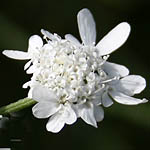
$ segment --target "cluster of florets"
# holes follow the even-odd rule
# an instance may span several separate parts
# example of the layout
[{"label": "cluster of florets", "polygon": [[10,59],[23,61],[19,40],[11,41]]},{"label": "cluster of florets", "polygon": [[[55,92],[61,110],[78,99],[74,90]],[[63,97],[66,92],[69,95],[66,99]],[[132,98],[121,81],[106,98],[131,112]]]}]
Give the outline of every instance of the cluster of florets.
[{"label": "cluster of florets", "polygon": [[48,131],[55,132],[59,132],[65,124],[72,124],[80,117],[87,123],[97,128],[97,122],[103,120],[104,116],[103,106],[108,107],[112,105],[114,100],[122,104],[133,105],[146,102],[146,99],[137,99],[130,96],[139,93],[145,88],[146,84],[145,79],[140,76],[134,75],[129,75],[129,70],[124,66],[108,62],[107,60],[110,54],[121,46],[125,42],[129,35],[130,31],[130,25],[125,22],[119,24],[110,32],[95,46],[96,34],[95,22],[92,15],[88,9],[84,9],[79,12],[77,17],[80,35],[82,40],[81,44],[76,38],[69,34],[63,39],[56,34],[52,34],[45,30],[41,30],[45,40],[45,44],[43,44],[43,40],[37,35],[31,36],[29,40],[29,45],[28,52],[14,51],[5,50],[3,54],[11,58],[18,59],[29,59],[24,68],[28,74],[33,74],[32,79],[23,85],[24,88],[29,87],[30,89],[28,95],[29,98],[33,98],[38,103],[32,108],[34,116],[38,118],[50,118],[46,126]]}]

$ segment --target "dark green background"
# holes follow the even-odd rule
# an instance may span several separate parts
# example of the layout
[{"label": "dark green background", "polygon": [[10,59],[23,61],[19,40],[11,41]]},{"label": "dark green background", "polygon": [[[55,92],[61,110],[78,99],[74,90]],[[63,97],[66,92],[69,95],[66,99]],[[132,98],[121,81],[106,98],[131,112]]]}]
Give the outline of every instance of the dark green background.
[{"label": "dark green background", "polygon": [[[0,50],[9,49],[15,49],[27,51],[29,37],[34,34],[40,34],[40,29],[43,28],[48,30],[53,33],[57,33],[62,36],[69,32],[79,38],[76,17],[78,11],[85,7],[90,9],[94,16],[97,27],[97,42],[108,32],[119,23],[123,21],[126,21],[130,23],[132,29],[131,34],[127,42],[118,50],[112,54],[109,60],[126,66],[130,69],[130,73],[142,75],[147,81],[147,89],[136,97],[150,99],[150,54],[149,55],[150,47],[150,4],[148,0],[89,0],[85,1],[79,0],[62,0],[58,1],[46,0],[41,1],[39,0],[11,0],[6,0],[0,2]],[[53,134],[46,131],[45,126],[47,120],[38,120],[31,115],[31,109],[27,109],[25,115],[23,115],[22,119],[16,119],[14,125],[10,125],[11,130],[8,134],[8,137],[13,135],[22,139],[23,140],[22,149],[27,150],[47,150],[53,149],[58,150],[62,149],[79,150],[138,150],[149,148],[150,128],[150,102],[136,106],[126,106],[115,103],[112,107],[105,109],[105,117],[103,121],[99,123],[99,128],[96,129],[79,120],[73,126],[66,126],[59,134]],[[11,60],[0,54],[0,85],[1,89],[0,94],[0,106],[5,105],[27,96],[28,90],[22,88],[23,83],[24,83],[30,79],[30,75],[27,75],[23,70],[24,61]],[[0,139],[0,144],[4,143]],[[3,139],[2,135],[0,138]]]}]

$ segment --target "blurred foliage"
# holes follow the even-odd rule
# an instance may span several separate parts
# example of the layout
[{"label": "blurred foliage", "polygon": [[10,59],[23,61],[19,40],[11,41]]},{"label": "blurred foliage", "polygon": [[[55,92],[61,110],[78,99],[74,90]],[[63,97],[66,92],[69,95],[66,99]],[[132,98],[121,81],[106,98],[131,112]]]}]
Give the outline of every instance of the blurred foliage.
[{"label": "blurred foliage", "polygon": [[[150,59],[149,49],[150,21],[149,22],[150,15],[149,11],[150,3],[146,0],[140,1],[132,0],[78,0],[74,1],[66,0],[57,1],[45,0],[44,1],[38,0],[23,1],[17,0],[10,1],[6,0],[1,2],[0,11],[0,47],[1,51],[5,49],[17,49],[26,51],[28,46],[28,38],[33,34],[40,34],[40,28],[48,29],[51,33],[55,32],[62,36],[67,33],[74,34],[79,40],[79,37],[76,19],[77,12],[81,9],[85,7],[89,8],[93,14],[97,25],[97,42],[108,32],[119,23],[123,21],[127,21],[131,24],[132,30],[130,37],[124,46],[111,55],[110,61],[122,64],[128,67],[132,74],[139,74],[146,78],[147,82],[147,88],[142,94],[138,95],[139,98],[145,97],[150,100],[149,82],[150,83],[149,73]],[[14,131],[20,135],[24,142],[24,149],[27,150],[34,149],[38,150],[45,149],[84,149],[88,150],[92,149],[97,150],[101,149],[106,150],[137,150],[143,149],[149,146],[150,130],[150,102],[136,106],[124,106],[116,103],[111,107],[105,109],[105,116],[104,121],[100,122],[98,130],[84,123],[80,120],[71,126],[67,126],[58,134],[53,134],[46,131],[45,126],[47,120],[40,120],[33,117],[30,109],[27,111],[25,116],[21,119],[16,121],[16,126],[12,127]],[[2,106],[19,99],[26,97],[28,90],[22,89],[22,85],[31,78],[23,70],[24,62],[9,59],[0,54],[1,82],[1,99],[0,106]]]}]

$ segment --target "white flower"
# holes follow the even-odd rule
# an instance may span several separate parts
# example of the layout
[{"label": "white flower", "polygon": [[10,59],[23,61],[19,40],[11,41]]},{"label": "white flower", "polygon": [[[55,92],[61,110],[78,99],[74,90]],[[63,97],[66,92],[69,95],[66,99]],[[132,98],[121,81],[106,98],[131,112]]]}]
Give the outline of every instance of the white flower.
[{"label": "white flower", "polygon": [[111,106],[113,103],[113,99],[121,104],[134,105],[147,102],[146,98],[142,100],[130,97],[143,91],[146,85],[145,79],[140,76],[134,75],[129,75],[129,70],[124,66],[108,62],[109,54],[119,48],[128,38],[130,31],[130,25],[125,22],[119,24],[104,37],[97,45],[95,44],[96,38],[96,26],[92,15],[88,9],[82,9],[77,16],[79,31],[82,42],[81,44],[75,37],[70,34],[65,35],[65,40],[56,34],[49,33],[48,31],[42,29],[41,31],[47,43],[43,45],[42,39],[38,35],[32,36],[29,40],[29,48],[27,52],[10,51],[6,50],[2,53],[11,58],[20,59],[32,59],[25,65],[25,69],[29,68],[26,73],[33,73],[31,80],[24,84],[23,88],[31,87],[27,96],[34,99],[38,102],[32,109],[35,117],[40,118],[50,118],[46,126],[47,130],[55,133],[60,131],[64,126],[66,124],[73,124],[79,116],[88,124],[97,127],[97,122],[102,121],[104,117],[104,112],[102,106],[107,107]]},{"label": "white flower", "polygon": [[64,127],[65,123],[68,124],[72,124],[76,121],[77,117],[72,107],[72,104],[68,101],[64,100],[66,99],[61,99],[57,97],[54,93],[47,88],[40,86],[38,86],[33,89],[33,99],[34,99],[39,102],[32,108],[32,109],[34,116],[38,118],[46,118],[50,117],[50,118],[46,126],[47,130],[56,133],[58,132]]}]

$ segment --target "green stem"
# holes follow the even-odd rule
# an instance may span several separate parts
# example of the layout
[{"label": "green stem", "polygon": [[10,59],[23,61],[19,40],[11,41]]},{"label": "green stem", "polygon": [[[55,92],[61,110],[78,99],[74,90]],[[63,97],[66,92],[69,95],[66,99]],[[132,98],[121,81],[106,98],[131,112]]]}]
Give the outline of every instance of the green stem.
[{"label": "green stem", "polygon": [[37,102],[33,100],[28,98],[23,98],[25,99],[18,100],[18,101],[7,105],[0,108],[0,115],[4,115],[14,112],[16,112],[23,109],[28,107],[36,103]]}]

